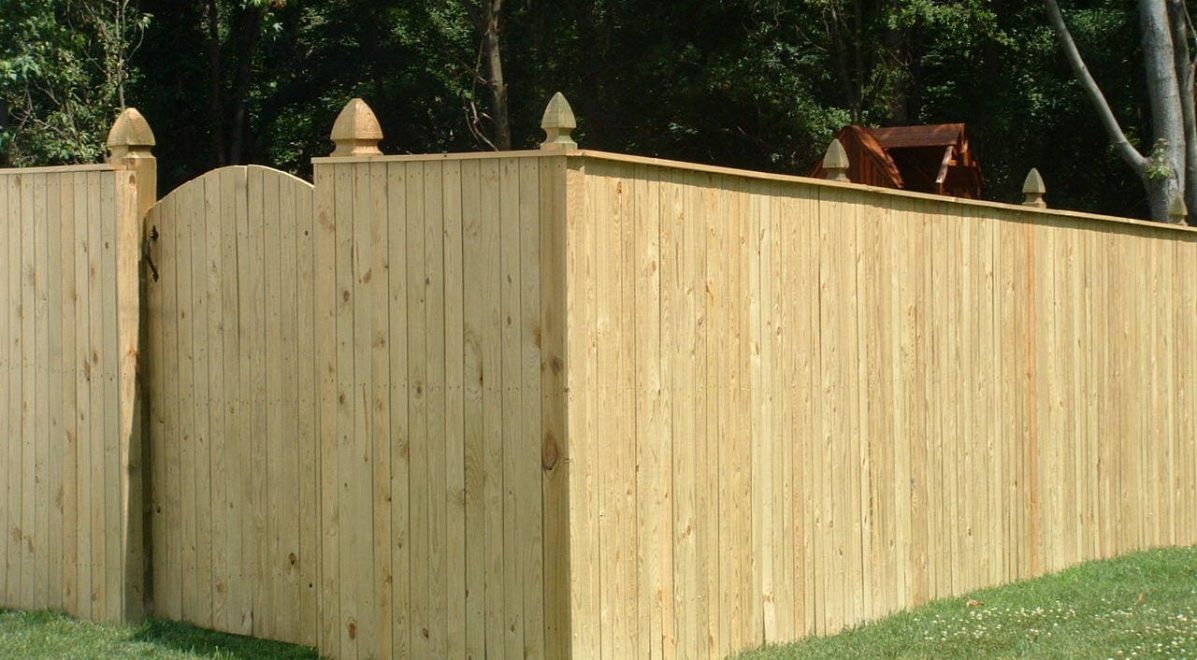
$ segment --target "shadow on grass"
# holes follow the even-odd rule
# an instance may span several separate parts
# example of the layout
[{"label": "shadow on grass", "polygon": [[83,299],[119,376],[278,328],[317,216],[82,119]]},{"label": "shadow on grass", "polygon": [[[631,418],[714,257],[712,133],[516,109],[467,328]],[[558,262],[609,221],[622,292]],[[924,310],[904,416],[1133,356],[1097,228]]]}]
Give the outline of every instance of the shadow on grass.
[{"label": "shadow on grass", "polygon": [[162,620],[148,620],[138,626],[138,630],[131,636],[131,640],[195,655],[219,658],[256,658],[318,659],[316,649],[279,642],[206,630],[182,623]]}]

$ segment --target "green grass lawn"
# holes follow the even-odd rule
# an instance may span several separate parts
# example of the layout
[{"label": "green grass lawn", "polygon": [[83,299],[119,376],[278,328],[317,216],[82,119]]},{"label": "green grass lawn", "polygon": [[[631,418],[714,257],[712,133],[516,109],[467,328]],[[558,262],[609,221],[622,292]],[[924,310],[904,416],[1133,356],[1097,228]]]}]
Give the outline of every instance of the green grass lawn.
[{"label": "green grass lawn", "polygon": [[226,659],[249,658],[318,658],[316,652],[309,648],[203,630],[184,624],[155,620],[129,626],[100,625],[74,620],[63,615],[47,612],[23,612],[0,610],[0,658],[141,658],[172,659],[215,658]]},{"label": "green grass lawn", "polygon": [[1148,551],[1108,561],[1088,563],[1042,578],[939,601],[828,637],[812,639],[790,645],[768,647],[741,655],[739,660],[772,660],[796,658],[964,658],[987,657],[1082,658],[1197,658],[1197,547]]},{"label": "green grass lawn", "polygon": [[[740,655],[740,660],[775,660],[785,658],[972,658],[977,657],[1118,658],[1141,657],[1197,658],[1197,547],[1148,551],[1109,561],[1088,563],[1044,578],[943,600],[829,637],[813,639],[791,645],[770,647]],[[203,630],[183,624],[153,620],[134,626],[95,625],[47,612],[0,611],[0,658],[317,658],[313,649]]]}]

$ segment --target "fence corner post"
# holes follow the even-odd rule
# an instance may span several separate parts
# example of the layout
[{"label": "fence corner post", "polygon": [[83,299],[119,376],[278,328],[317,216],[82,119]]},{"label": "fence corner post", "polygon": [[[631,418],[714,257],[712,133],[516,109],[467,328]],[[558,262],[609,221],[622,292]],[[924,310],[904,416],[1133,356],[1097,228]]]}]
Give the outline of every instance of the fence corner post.
[{"label": "fence corner post", "polygon": [[847,152],[839,139],[835,138],[830,143],[825,153],[822,163],[825,179],[842,182],[851,182],[848,173],[850,163]]},{"label": "fence corner post", "polygon": [[1023,206],[1042,209],[1048,207],[1044,197],[1046,190],[1045,184],[1037,168],[1031,168],[1024,181],[1022,190],[1024,197]]},{"label": "fence corner post", "polygon": [[330,137],[336,148],[330,155],[334,157],[362,157],[383,155],[378,145],[383,136],[379,123],[373,111],[361,98],[353,98],[344,107],[336,119]]},{"label": "fence corner post", "polygon": [[546,135],[546,139],[539,147],[543,150],[575,150],[578,145],[572,138],[571,133],[577,126],[575,117],[571,107],[564,95],[558,91],[553,96],[547,105],[542,117],[541,126]]}]

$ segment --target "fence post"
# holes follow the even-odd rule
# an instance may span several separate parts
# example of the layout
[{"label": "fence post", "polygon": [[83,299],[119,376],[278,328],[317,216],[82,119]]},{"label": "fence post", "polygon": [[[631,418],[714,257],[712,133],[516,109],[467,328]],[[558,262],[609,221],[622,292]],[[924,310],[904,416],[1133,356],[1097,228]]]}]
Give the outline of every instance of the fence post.
[{"label": "fence post", "polygon": [[1046,188],[1043,180],[1037,169],[1032,167],[1024,181],[1023,187],[1024,199],[1021,205],[1034,208],[1048,208],[1044,196],[1046,192]]},{"label": "fence post", "polygon": [[843,182],[851,182],[848,173],[850,162],[847,153],[841,142],[837,138],[832,140],[825,154],[822,165],[824,172],[824,179]]},{"label": "fence post", "polygon": [[368,105],[360,98],[353,98],[344,107],[336,119],[331,134],[331,139],[336,146],[330,156],[339,157],[358,157],[383,155],[378,146],[383,136],[380,126],[375,115]]},{"label": "fence post", "polygon": [[145,609],[148,554],[145,541],[147,511],[145,507],[147,450],[144,433],[148,429],[145,393],[138,380],[139,358],[145,321],[141,277],[143,219],[156,201],[156,160],[150,150],[156,143],[153,133],[145,119],[135,108],[127,108],[118,116],[108,135],[109,163],[117,170],[116,193],[118,202],[115,232],[118,374],[118,425],[121,474],[108,476],[117,479],[120,485],[120,529],[122,553],[122,607],[119,618],[126,621],[141,619]]},{"label": "fence post", "polygon": [[572,140],[571,133],[576,127],[576,119],[568,102],[561,92],[556,92],[550,100],[543,115],[541,125],[546,135],[546,140],[539,146],[543,150],[572,150],[577,148],[577,143]]}]

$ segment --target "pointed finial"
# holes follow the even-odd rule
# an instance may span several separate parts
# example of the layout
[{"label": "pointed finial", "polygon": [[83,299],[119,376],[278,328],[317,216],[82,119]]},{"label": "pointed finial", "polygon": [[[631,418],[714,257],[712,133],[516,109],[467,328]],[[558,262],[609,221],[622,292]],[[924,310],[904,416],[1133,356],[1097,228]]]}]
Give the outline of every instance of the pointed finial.
[{"label": "pointed finial", "polygon": [[848,175],[849,163],[849,159],[846,151],[842,143],[837,138],[832,140],[825,154],[822,165],[824,172],[824,178],[832,181],[851,182]]},{"label": "pointed finial", "polygon": [[379,156],[383,154],[377,146],[383,135],[375,114],[361,98],[354,98],[347,103],[336,119],[331,134],[331,139],[336,146],[331,155],[337,157]]},{"label": "pointed finial", "polygon": [[110,150],[109,161],[113,162],[128,157],[142,158],[151,157],[151,149],[156,143],[154,135],[147,122],[138,110],[131,106],[122,111],[112,126],[107,138],[107,144]]},{"label": "pointed finial", "polygon": [[1173,197],[1168,210],[1169,219],[1172,223],[1179,224],[1186,224],[1187,210],[1182,195],[1178,194]]},{"label": "pointed finial", "polygon": [[1040,174],[1036,168],[1032,168],[1028,173],[1023,185],[1024,200],[1021,205],[1037,208],[1048,208],[1044,197],[1046,190],[1045,184]]},{"label": "pointed finial", "polygon": [[568,150],[577,148],[577,144],[571,139],[571,133],[576,127],[576,120],[569,103],[560,91],[553,95],[546,108],[542,120],[541,126],[546,134],[546,139],[541,145],[541,149],[555,149]]}]

